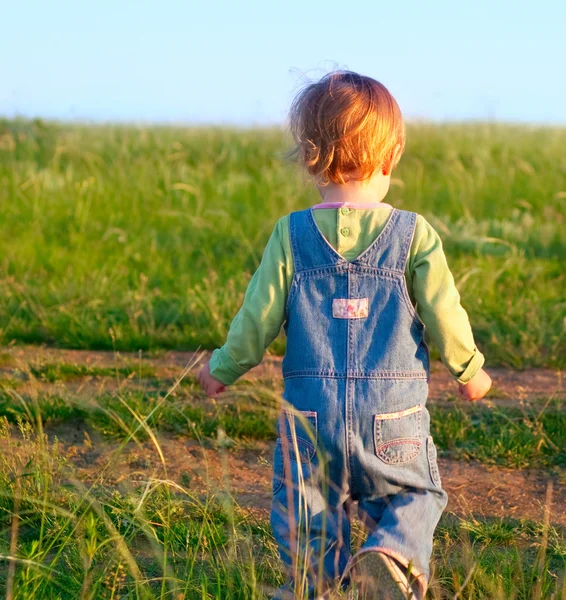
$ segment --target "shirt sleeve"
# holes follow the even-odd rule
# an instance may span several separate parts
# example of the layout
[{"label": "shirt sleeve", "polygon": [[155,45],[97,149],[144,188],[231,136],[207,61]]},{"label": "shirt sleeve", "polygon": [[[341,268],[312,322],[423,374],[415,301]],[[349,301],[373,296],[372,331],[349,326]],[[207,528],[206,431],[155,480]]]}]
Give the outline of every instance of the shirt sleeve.
[{"label": "shirt sleeve", "polygon": [[469,382],[483,366],[485,359],[476,346],[468,316],[460,301],[460,296],[456,287],[453,276],[448,266],[439,235],[421,215],[418,216],[408,269],[412,283],[412,294],[417,306],[417,311],[426,327],[431,339],[438,349],[443,362],[458,382],[464,384]]},{"label": "shirt sleeve", "polygon": [[285,238],[288,233],[288,217],[282,217],[276,224],[264,251],[261,262],[250,281],[241,307],[231,323],[225,344],[220,348],[213,351],[209,366],[211,375],[226,385],[230,385],[249,370],[260,363],[267,347],[277,336],[285,319],[285,307],[288,295],[289,279],[289,257],[285,249],[288,243]]}]

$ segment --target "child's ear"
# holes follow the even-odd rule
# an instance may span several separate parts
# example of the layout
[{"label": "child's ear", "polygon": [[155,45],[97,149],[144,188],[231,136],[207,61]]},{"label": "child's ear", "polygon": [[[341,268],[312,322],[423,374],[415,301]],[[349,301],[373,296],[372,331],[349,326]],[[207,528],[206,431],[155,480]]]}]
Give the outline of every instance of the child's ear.
[{"label": "child's ear", "polygon": [[401,145],[397,144],[392,153],[391,158],[384,166],[382,171],[384,176],[388,176],[391,175],[393,168],[398,162],[400,158],[401,149]]}]

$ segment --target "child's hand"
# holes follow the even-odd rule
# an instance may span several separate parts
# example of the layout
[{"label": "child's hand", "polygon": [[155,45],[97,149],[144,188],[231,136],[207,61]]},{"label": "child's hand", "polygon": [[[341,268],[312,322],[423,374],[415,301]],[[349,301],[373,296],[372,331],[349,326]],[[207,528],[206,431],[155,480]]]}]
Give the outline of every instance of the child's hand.
[{"label": "child's hand", "polygon": [[225,385],[211,375],[209,365],[207,362],[200,370],[197,376],[197,380],[207,395],[214,397],[225,390]]},{"label": "child's hand", "polygon": [[476,375],[466,384],[459,384],[459,391],[462,397],[470,401],[475,401],[483,398],[490,390],[492,383],[490,376],[481,368]]}]

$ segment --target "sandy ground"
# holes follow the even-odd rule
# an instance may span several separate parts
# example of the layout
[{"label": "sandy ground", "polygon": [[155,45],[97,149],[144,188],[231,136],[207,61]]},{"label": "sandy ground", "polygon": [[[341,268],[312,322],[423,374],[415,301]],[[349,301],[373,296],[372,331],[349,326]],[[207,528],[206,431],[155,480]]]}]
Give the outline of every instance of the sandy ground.
[{"label": "sandy ground", "polygon": [[[169,480],[196,495],[231,493],[241,507],[260,516],[267,516],[271,500],[271,468],[274,443],[270,442],[245,443],[223,450],[183,437],[160,433],[156,444],[149,440],[139,443],[130,442],[120,450],[120,443],[104,439],[95,431],[86,431],[84,423],[60,424],[47,430],[50,441],[57,437],[72,468],[73,477],[88,485],[98,482],[124,489],[132,489],[153,479]],[[566,487],[555,477],[537,470],[520,470],[440,458],[439,465],[443,486],[449,494],[448,511],[467,518],[525,518],[542,522],[550,485],[550,523],[566,529]],[[24,443],[12,450],[20,453],[27,451]],[[0,443],[6,459],[6,443]]]},{"label": "sandy ground", "polygon": [[[48,433],[51,440],[57,435],[78,479],[88,484],[103,476],[106,484],[127,487],[135,486],[153,477],[171,480],[197,494],[229,491],[242,507],[265,516],[269,510],[271,495],[271,468],[273,442],[238,443],[235,447],[222,451],[183,437],[159,434],[159,448],[165,460],[161,460],[157,447],[150,440],[137,445],[133,441],[117,454],[119,444],[103,438],[94,431],[86,430],[84,423],[72,422],[50,428]],[[491,518],[514,517],[542,521],[546,502],[550,499],[550,522],[566,528],[566,487],[554,476],[535,470],[517,470],[440,458],[439,463],[443,484],[449,495],[448,510],[460,516]],[[546,369],[518,371],[490,369],[495,387],[488,402],[512,406],[521,403],[540,403],[552,398],[560,404],[565,396],[561,373]],[[57,362],[105,366],[140,364],[139,355],[86,351],[49,349],[36,347],[3,348],[0,370],[3,375],[26,370],[28,364],[53,363]],[[157,356],[142,356],[141,360],[155,369],[158,377],[173,379],[179,376],[187,365],[192,365],[193,373],[206,357],[205,353],[168,352]],[[431,368],[430,401],[443,403],[456,393],[456,387],[446,369],[438,362]],[[267,357],[262,364],[251,371],[246,378],[280,380],[280,357]],[[107,390],[113,386],[112,378],[93,378],[96,381],[38,384],[45,387],[72,389],[75,393],[86,385]],[[16,451],[25,452],[25,444]]]}]

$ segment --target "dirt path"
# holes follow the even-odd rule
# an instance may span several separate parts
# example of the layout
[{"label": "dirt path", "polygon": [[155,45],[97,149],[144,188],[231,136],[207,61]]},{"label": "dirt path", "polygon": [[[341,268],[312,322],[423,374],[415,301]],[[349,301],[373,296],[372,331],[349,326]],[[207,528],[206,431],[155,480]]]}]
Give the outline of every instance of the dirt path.
[{"label": "dirt path", "polygon": [[[209,491],[231,490],[240,505],[251,511],[266,515],[270,504],[272,443],[255,442],[248,446],[242,444],[225,451],[203,446],[193,440],[162,434],[159,439],[165,462],[165,470],[155,446],[148,441],[138,445],[131,443],[116,457],[117,443],[109,441],[93,431],[85,429],[85,424],[72,422],[49,428],[50,439],[57,436],[78,477],[89,483],[102,476],[106,485],[131,487],[152,477],[167,478],[199,494]],[[439,463],[443,484],[450,496],[448,510],[460,516],[497,518],[512,517],[542,521],[549,481],[553,487],[551,522],[566,528],[566,488],[557,479],[535,470],[515,470],[441,458]],[[154,356],[120,353],[54,349],[37,347],[9,347],[0,350],[0,377],[21,377],[23,387],[27,385],[24,374],[29,365],[59,363],[105,367],[146,365],[155,370],[154,385],[163,385],[179,376],[188,364],[194,373],[207,353],[169,352]],[[489,401],[501,405],[546,402],[553,397],[556,410],[561,410],[566,394],[560,372],[547,369],[516,371],[501,369],[489,369],[495,383]],[[47,390],[85,396],[110,391],[119,384],[113,377],[86,377],[52,383],[32,383]],[[429,398],[436,403],[449,402],[458,390],[446,369],[439,363],[433,363]],[[262,364],[251,371],[244,379],[259,379],[281,385],[280,357],[267,357]],[[25,443],[15,451],[26,453]],[[6,447],[4,439],[0,445]]]},{"label": "dirt path", "polygon": [[[28,365],[38,365],[52,363],[61,363],[102,367],[138,366],[142,363],[153,368],[157,378],[174,379],[179,376],[187,365],[191,365],[193,374],[198,370],[199,364],[207,358],[210,353],[178,352],[165,352],[156,356],[98,351],[73,350],[46,348],[34,346],[6,347],[0,350],[0,375],[16,371],[24,371]],[[515,405],[519,402],[531,403],[552,398],[559,402],[566,400],[566,390],[561,372],[549,369],[530,369],[519,371],[499,368],[489,369],[494,385],[487,400],[505,406]],[[444,402],[457,395],[457,387],[447,370],[440,362],[432,362],[429,400]],[[281,357],[267,356],[259,366],[251,370],[242,380],[259,378],[281,383]],[[117,386],[117,382],[111,377],[97,377],[80,383],[64,382],[64,386],[77,388],[81,385],[98,390],[109,391]],[[40,386],[49,389],[63,386],[55,384],[48,384],[39,382]]]},{"label": "dirt path", "polygon": [[[118,453],[120,443],[107,441],[94,431],[85,432],[84,423],[67,423],[48,430],[50,439],[58,438],[77,478],[88,484],[97,480],[105,485],[130,489],[153,478],[168,479],[197,494],[228,492],[234,495],[238,504],[250,512],[266,517],[269,510],[271,497],[271,466],[274,443],[270,442],[256,442],[248,446],[243,445],[225,450],[200,444],[194,440],[166,434],[159,435],[159,447],[164,459],[164,464],[156,447],[150,440],[137,445],[131,442]],[[566,528],[566,488],[553,476],[534,470],[517,470],[440,458],[439,465],[444,487],[449,495],[448,511],[465,518],[524,518],[542,522],[548,484],[553,487],[550,520],[551,524]],[[17,453],[26,452],[26,443],[16,448]],[[0,444],[0,449],[6,454],[5,444]]]}]

